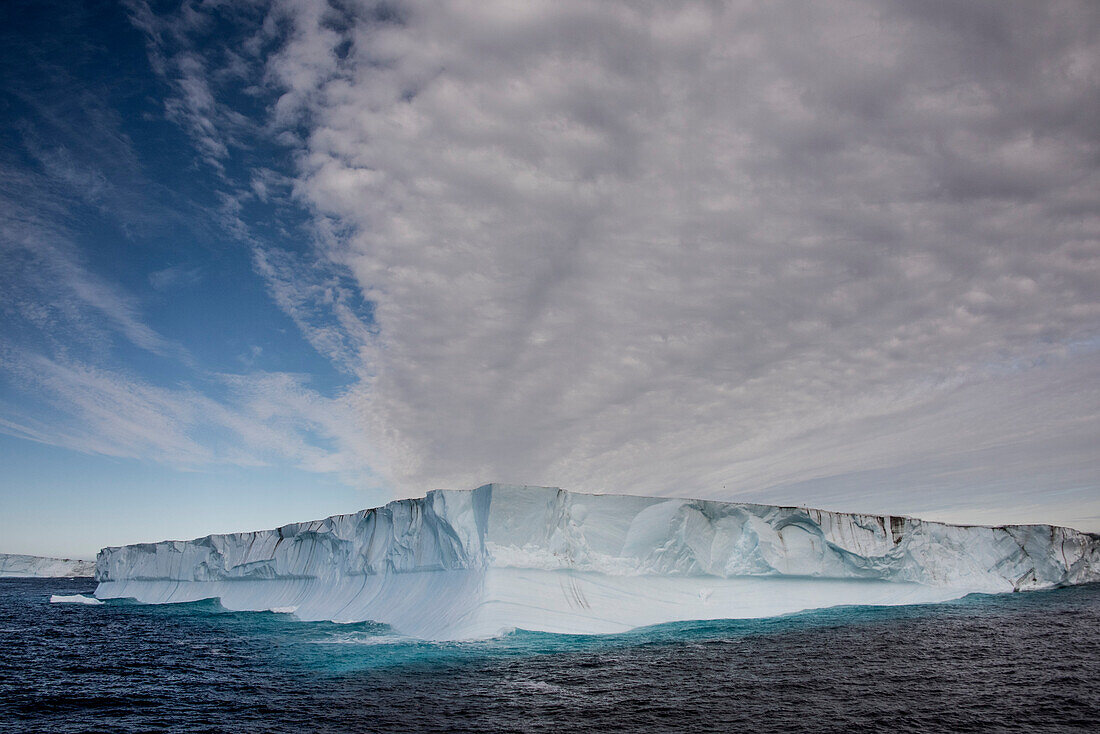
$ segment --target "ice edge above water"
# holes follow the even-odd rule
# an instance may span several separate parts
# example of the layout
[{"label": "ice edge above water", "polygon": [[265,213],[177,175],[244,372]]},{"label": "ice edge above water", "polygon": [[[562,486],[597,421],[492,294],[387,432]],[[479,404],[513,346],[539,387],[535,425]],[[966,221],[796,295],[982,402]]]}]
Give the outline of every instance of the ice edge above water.
[{"label": "ice edge above water", "polygon": [[863,515],[764,505],[617,495],[585,495],[553,488],[489,485],[470,491],[435,490],[423,498],[391,502],[383,507],[265,531],[102,549],[96,562],[97,598],[132,598],[150,604],[216,598],[229,610],[290,610],[302,620],[376,621],[409,636],[442,640],[493,637],[508,629],[578,634],[622,632],[638,627],[677,621],[757,618],[840,605],[892,605],[946,601],[973,593],[1012,592],[1100,581],[1100,536],[1048,525],[989,527],[947,525],[903,517]]},{"label": "ice edge above water", "polygon": [[48,602],[56,604],[58,603],[92,605],[99,605],[105,603],[96,598],[78,594],[73,595],[51,595]]}]

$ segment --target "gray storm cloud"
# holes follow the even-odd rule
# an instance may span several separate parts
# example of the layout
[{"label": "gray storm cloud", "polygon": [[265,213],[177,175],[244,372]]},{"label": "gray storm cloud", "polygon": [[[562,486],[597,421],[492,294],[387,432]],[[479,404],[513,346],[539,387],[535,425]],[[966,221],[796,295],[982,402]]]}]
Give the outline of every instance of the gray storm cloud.
[{"label": "gray storm cloud", "polygon": [[[379,470],[403,493],[493,480],[553,484],[581,490],[757,498],[973,518],[1027,518],[1100,526],[1100,389],[1100,13],[1092,3],[802,3],[410,2],[381,6],[286,2],[274,6],[256,37],[284,37],[264,62],[264,81],[280,95],[266,124],[298,140],[295,194],[317,217],[319,262],[298,264],[259,254],[273,290],[311,338],[362,380],[349,395],[366,423]],[[342,307],[339,288],[322,297],[294,296],[319,265],[345,273],[374,307],[369,329]]]}]

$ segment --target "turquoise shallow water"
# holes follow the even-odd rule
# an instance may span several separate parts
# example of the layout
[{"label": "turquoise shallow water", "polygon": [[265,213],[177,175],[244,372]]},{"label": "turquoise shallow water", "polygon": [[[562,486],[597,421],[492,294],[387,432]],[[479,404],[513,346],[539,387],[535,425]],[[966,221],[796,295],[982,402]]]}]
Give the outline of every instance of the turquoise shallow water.
[{"label": "turquoise shallow water", "polygon": [[302,623],[287,614],[227,612],[214,600],[156,607],[115,600],[102,605],[49,604],[50,594],[90,593],[95,586],[87,580],[0,580],[0,634],[7,642],[0,666],[0,731],[300,731],[461,731],[660,730],[835,731],[870,728],[897,731],[1095,731],[1100,727],[1100,585],[1036,593],[971,597],[946,604],[888,608],[849,607],[766,620],[668,624],[609,636],[567,636],[519,631],[493,640],[458,643],[429,643],[400,637],[381,624]]}]

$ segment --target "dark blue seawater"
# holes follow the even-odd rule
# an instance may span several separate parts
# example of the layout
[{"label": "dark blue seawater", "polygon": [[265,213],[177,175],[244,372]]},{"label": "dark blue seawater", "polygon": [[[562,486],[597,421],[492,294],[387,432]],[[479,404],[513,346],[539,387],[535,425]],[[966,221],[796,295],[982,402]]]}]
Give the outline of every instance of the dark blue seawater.
[{"label": "dark blue seawater", "polygon": [[769,620],[665,625],[616,636],[576,637],[521,632],[485,642],[433,644],[402,639],[380,624],[303,623],[277,613],[229,613],[213,601],[152,607],[117,601],[98,606],[48,603],[50,594],[92,593],[92,581],[1,579],[0,594],[0,731],[84,732],[155,731],[479,731],[562,732],[573,731],[879,731],[902,732],[987,731],[1100,732],[1100,585],[1034,593],[971,597],[954,603],[896,608],[844,608]]}]

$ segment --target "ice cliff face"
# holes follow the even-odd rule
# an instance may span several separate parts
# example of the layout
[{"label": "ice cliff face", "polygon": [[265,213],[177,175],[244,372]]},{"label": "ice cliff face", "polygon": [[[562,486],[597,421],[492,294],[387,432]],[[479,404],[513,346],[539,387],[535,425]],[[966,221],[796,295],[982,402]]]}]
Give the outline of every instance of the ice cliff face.
[{"label": "ice cliff face", "polygon": [[92,561],[52,558],[26,555],[6,554],[0,554],[0,578],[5,577],[89,577],[93,576],[95,565]]},{"label": "ice cliff face", "polygon": [[917,520],[760,505],[614,495],[583,495],[552,488],[488,485],[472,491],[432,491],[425,498],[393,502],[381,508],[265,531],[103,549],[97,561],[98,598],[131,597],[151,603],[217,597],[231,609],[292,609],[302,619],[373,620],[387,623],[408,634],[431,638],[478,637],[516,628],[575,633],[613,632],[666,621],[766,616],[842,604],[894,604],[939,601],[975,592],[1004,592],[1100,581],[1100,536],[1044,525],[997,527],[954,526]]}]

